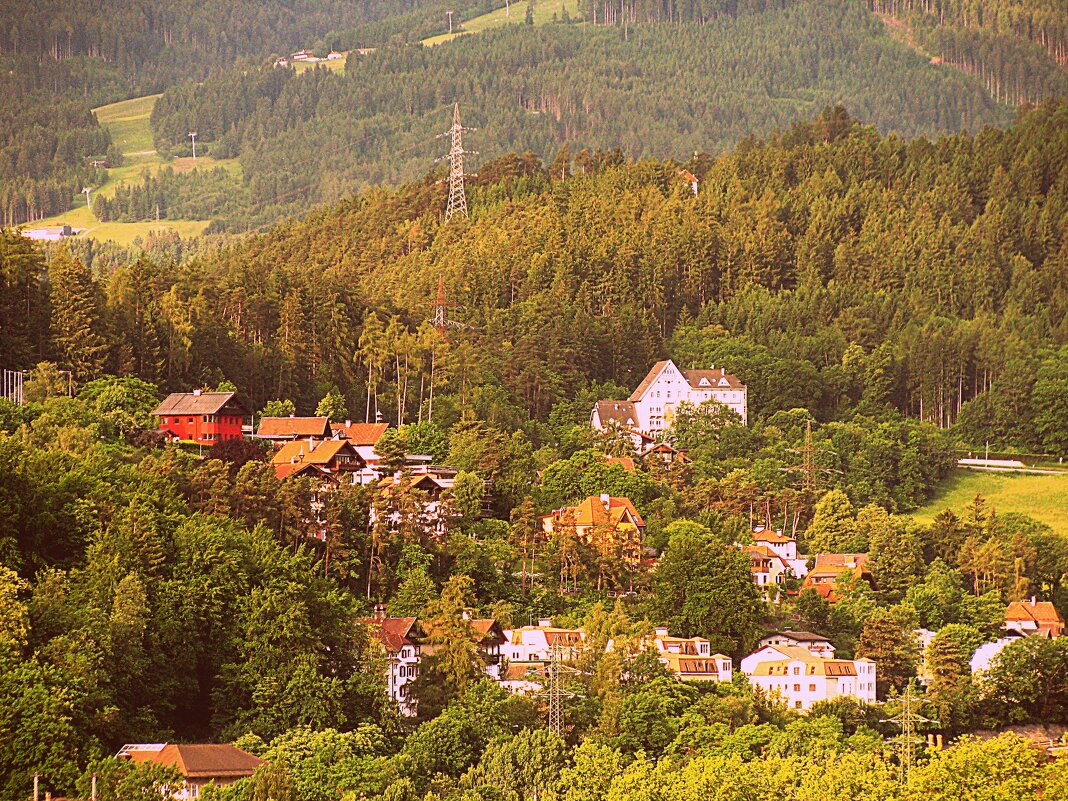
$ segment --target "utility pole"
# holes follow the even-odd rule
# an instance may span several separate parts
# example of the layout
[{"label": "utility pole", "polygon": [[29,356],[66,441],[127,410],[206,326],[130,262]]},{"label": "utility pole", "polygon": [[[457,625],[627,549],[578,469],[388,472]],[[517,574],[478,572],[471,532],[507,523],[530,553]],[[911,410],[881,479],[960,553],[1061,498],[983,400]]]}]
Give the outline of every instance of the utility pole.
[{"label": "utility pole", "polygon": [[81,191],[85,194],[86,198],[87,209],[91,210],[91,199],[90,201],[91,191],[92,191],[90,187],[84,187]]},{"label": "utility pole", "polygon": [[475,151],[465,151],[462,142],[462,132],[477,130],[470,128],[464,128],[461,123],[458,103],[454,103],[453,124],[448,131],[438,137],[450,137],[451,145],[448,155],[439,160],[447,159],[450,165],[449,178],[449,191],[445,219],[447,224],[456,214],[468,218],[468,211],[464,185],[465,174],[463,156],[470,154],[474,155]]},{"label": "utility pole", "polygon": [[91,777],[91,801],[97,801],[97,778],[98,774],[94,772]]},{"label": "utility pole", "polygon": [[453,34],[453,29],[452,20],[454,12],[450,10],[445,12],[448,19],[449,30],[449,34]]},{"label": "utility pole", "polygon": [[554,643],[550,649],[550,660],[548,668],[549,722],[549,729],[551,733],[562,736],[562,702],[561,661],[561,651],[559,643]]},{"label": "utility pole", "polygon": [[33,801],[39,801],[39,784],[40,774],[36,772],[33,775]]},{"label": "utility pole", "polygon": [[923,695],[916,692],[914,680],[910,680],[898,698],[901,708],[897,717],[882,720],[900,726],[901,732],[893,741],[897,746],[901,783],[906,782],[911,771],[915,764],[915,754],[917,746],[924,744],[925,739],[916,733],[919,724],[939,724],[937,720],[926,718],[917,711],[925,699]]},{"label": "utility pole", "polygon": [[195,132],[190,132],[189,137],[192,141],[192,158],[195,162],[196,158],[196,139],[199,133]]}]

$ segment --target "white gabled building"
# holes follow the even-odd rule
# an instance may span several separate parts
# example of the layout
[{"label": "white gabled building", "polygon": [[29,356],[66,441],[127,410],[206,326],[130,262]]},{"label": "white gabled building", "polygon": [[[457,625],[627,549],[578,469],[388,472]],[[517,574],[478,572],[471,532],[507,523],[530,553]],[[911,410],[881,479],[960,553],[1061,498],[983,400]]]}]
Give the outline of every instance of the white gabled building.
[{"label": "white gabled building", "polygon": [[816,703],[842,697],[850,697],[866,703],[874,703],[876,699],[876,664],[869,659],[845,660],[819,657],[806,648],[781,645],[768,645],[742,659],[741,668],[753,686],[759,688],[768,695],[780,697],[789,708],[807,712]]},{"label": "white gabled building", "polygon": [[565,660],[572,660],[578,657],[584,646],[586,635],[583,629],[554,627],[549,618],[539,619],[537,626],[526,626],[521,628],[504,630],[505,642],[502,647],[503,656],[513,663],[524,663],[528,662],[547,663],[551,660],[551,650],[555,647],[560,649],[560,657]]},{"label": "white gabled building", "polygon": [[685,401],[698,405],[711,400],[718,401],[739,415],[744,425],[747,421],[747,388],[738,378],[713,365],[711,369],[680,369],[670,360],[664,360],[656,363],[637,388],[626,401],[598,401],[591,415],[591,426],[601,431],[606,430],[611,422],[647,437],[655,437],[670,426],[678,405]]}]

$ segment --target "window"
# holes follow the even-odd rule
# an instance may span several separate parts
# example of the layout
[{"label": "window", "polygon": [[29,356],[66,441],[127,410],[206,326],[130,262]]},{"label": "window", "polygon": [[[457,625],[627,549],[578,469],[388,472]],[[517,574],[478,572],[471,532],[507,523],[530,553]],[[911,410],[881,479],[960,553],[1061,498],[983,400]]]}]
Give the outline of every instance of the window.
[{"label": "window", "polygon": [[796,666],[793,669],[793,674],[795,675],[799,675],[800,673],[800,668]]},{"label": "window", "polygon": [[816,685],[814,684],[810,684],[809,687],[809,691],[811,692],[815,692],[816,690]]},{"label": "window", "polygon": [[803,703],[799,700],[797,701],[795,701],[795,708],[801,708],[802,704]]},{"label": "window", "polygon": [[801,684],[795,684],[794,687],[794,692],[800,692],[801,688]]}]

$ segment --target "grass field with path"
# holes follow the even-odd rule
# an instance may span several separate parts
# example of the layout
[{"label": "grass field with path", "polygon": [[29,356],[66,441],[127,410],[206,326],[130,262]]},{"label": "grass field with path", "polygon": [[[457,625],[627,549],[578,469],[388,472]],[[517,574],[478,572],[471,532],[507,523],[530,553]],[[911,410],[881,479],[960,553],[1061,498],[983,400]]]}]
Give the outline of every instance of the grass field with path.
[{"label": "grass field with path", "polygon": [[[462,23],[462,29],[421,40],[424,46],[434,46],[467,34],[471,34],[511,24],[521,24],[525,22],[527,4],[523,2],[512,2],[510,8],[505,6]],[[566,7],[571,20],[581,19],[580,5],[576,0],[538,0],[534,7],[534,25],[540,25],[552,22],[555,18],[560,20]]]},{"label": "grass field with path", "polygon": [[[93,191],[110,198],[120,185],[138,182],[145,171],[153,174],[164,167],[170,167],[179,172],[222,166],[237,177],[242,173],[237,159],[218,160],[208,157],[164,159],[156,152],[150,124],[152,110],[160,95],[156,94],[118,102],[94,109],[94,113],[101,125],[109,131],[113,141],[124,155],[124,165],[107,170],[107,180]],[[152,230],[175,230],[183,237],[199,235],[209,225],[209,220],[167,220],[127,223],[98,221],[86,205],[84,196],[80,196],[73,208],[61,214],[34,223],[34,227],[56,226],[65,223],[85,230],[79,236],[112,241],[122,245],[132,245],[137,237],[143,238]]]},{"label": "grass field with path", "polygon": [[346,59],[342,59],[326,60],[318,62],[291,62],[291,65],[298,74],[317,67],[322,67],[334,72],[344,72]]},{"label": "grass field with path", "polygon": [[911,515],[921,523],[930,523],[937,514],[947,508],[958,513],[980,493],[986,500],[989,506],[999,513],[1017,512],[1028,515],[1051,526],[1057,532],[1068,536],[1068,472],[1056,475],[1043,475],[1008,473],[996,473],[956,468],[940,487],[933,499]]}]

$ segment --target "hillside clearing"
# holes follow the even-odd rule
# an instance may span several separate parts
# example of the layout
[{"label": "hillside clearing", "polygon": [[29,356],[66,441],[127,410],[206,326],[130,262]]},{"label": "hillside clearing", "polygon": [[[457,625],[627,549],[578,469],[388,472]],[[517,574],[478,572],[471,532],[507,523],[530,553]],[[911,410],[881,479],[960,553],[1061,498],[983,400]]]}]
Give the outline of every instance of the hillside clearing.
[{"label": "hillside clearing", "polygon": [[958,513],[979,494],[985,498],[989,507],[1000,513],[1014,512],[1024,514],[1048,525],[1057,532],[1068,536],[1068,520],[1065,516],[1065,510],[1068,506],[1068,473],[1056,475],[1039,475],[983,472],[957,468],[942,484],[932,500],[911,515],[921,523],[930,523],[937,514],[948,508]]},{"label": "hillside clearing", "polygon": [[[123,154],[125,162],[122,166],[107,170],[107,180],[93,192],[104,197],[113,197],[118,187],[139,182],[145,173],[154,174],[167,166],[178,172],[222,167],[235,176],[240,176],[241,170],[237,159],[220,160],[200,155],[195,161],[189,157],[165,160],[156,152],[150,124],[151,113],[160,95],[154,94],[113,103],[93,110],[100,124],[110,132],[113,141]],[[112,241],[122,245],[132,245],[137,237],[144,238],[151,230],[175,230],[183,237],[200,235],[209,224],[210,220],[154,220],[129,223],[117,222],[100,223],[85,204],[84,196],[80,196],[74,207],[64,213],[33,223],[39,227],[55,226],[66,223],[75,228],[85,229],[79,236]]]},{"label": "hillside clearing", "polygon": [[[421,43],[428,47],[441,44],[467,34],[477,33],[511,24],[520,24],[525,22],[527,4],[519,2],[512,2],[511,7],[505,6],[462,23],[453,33],[442,34],[424,39]],[[572,20],[581,19],[581,5],[573,0],[542,0],[534,5],[533,19],[535,25],[541,25],[562,19],[565,9]]]}]

